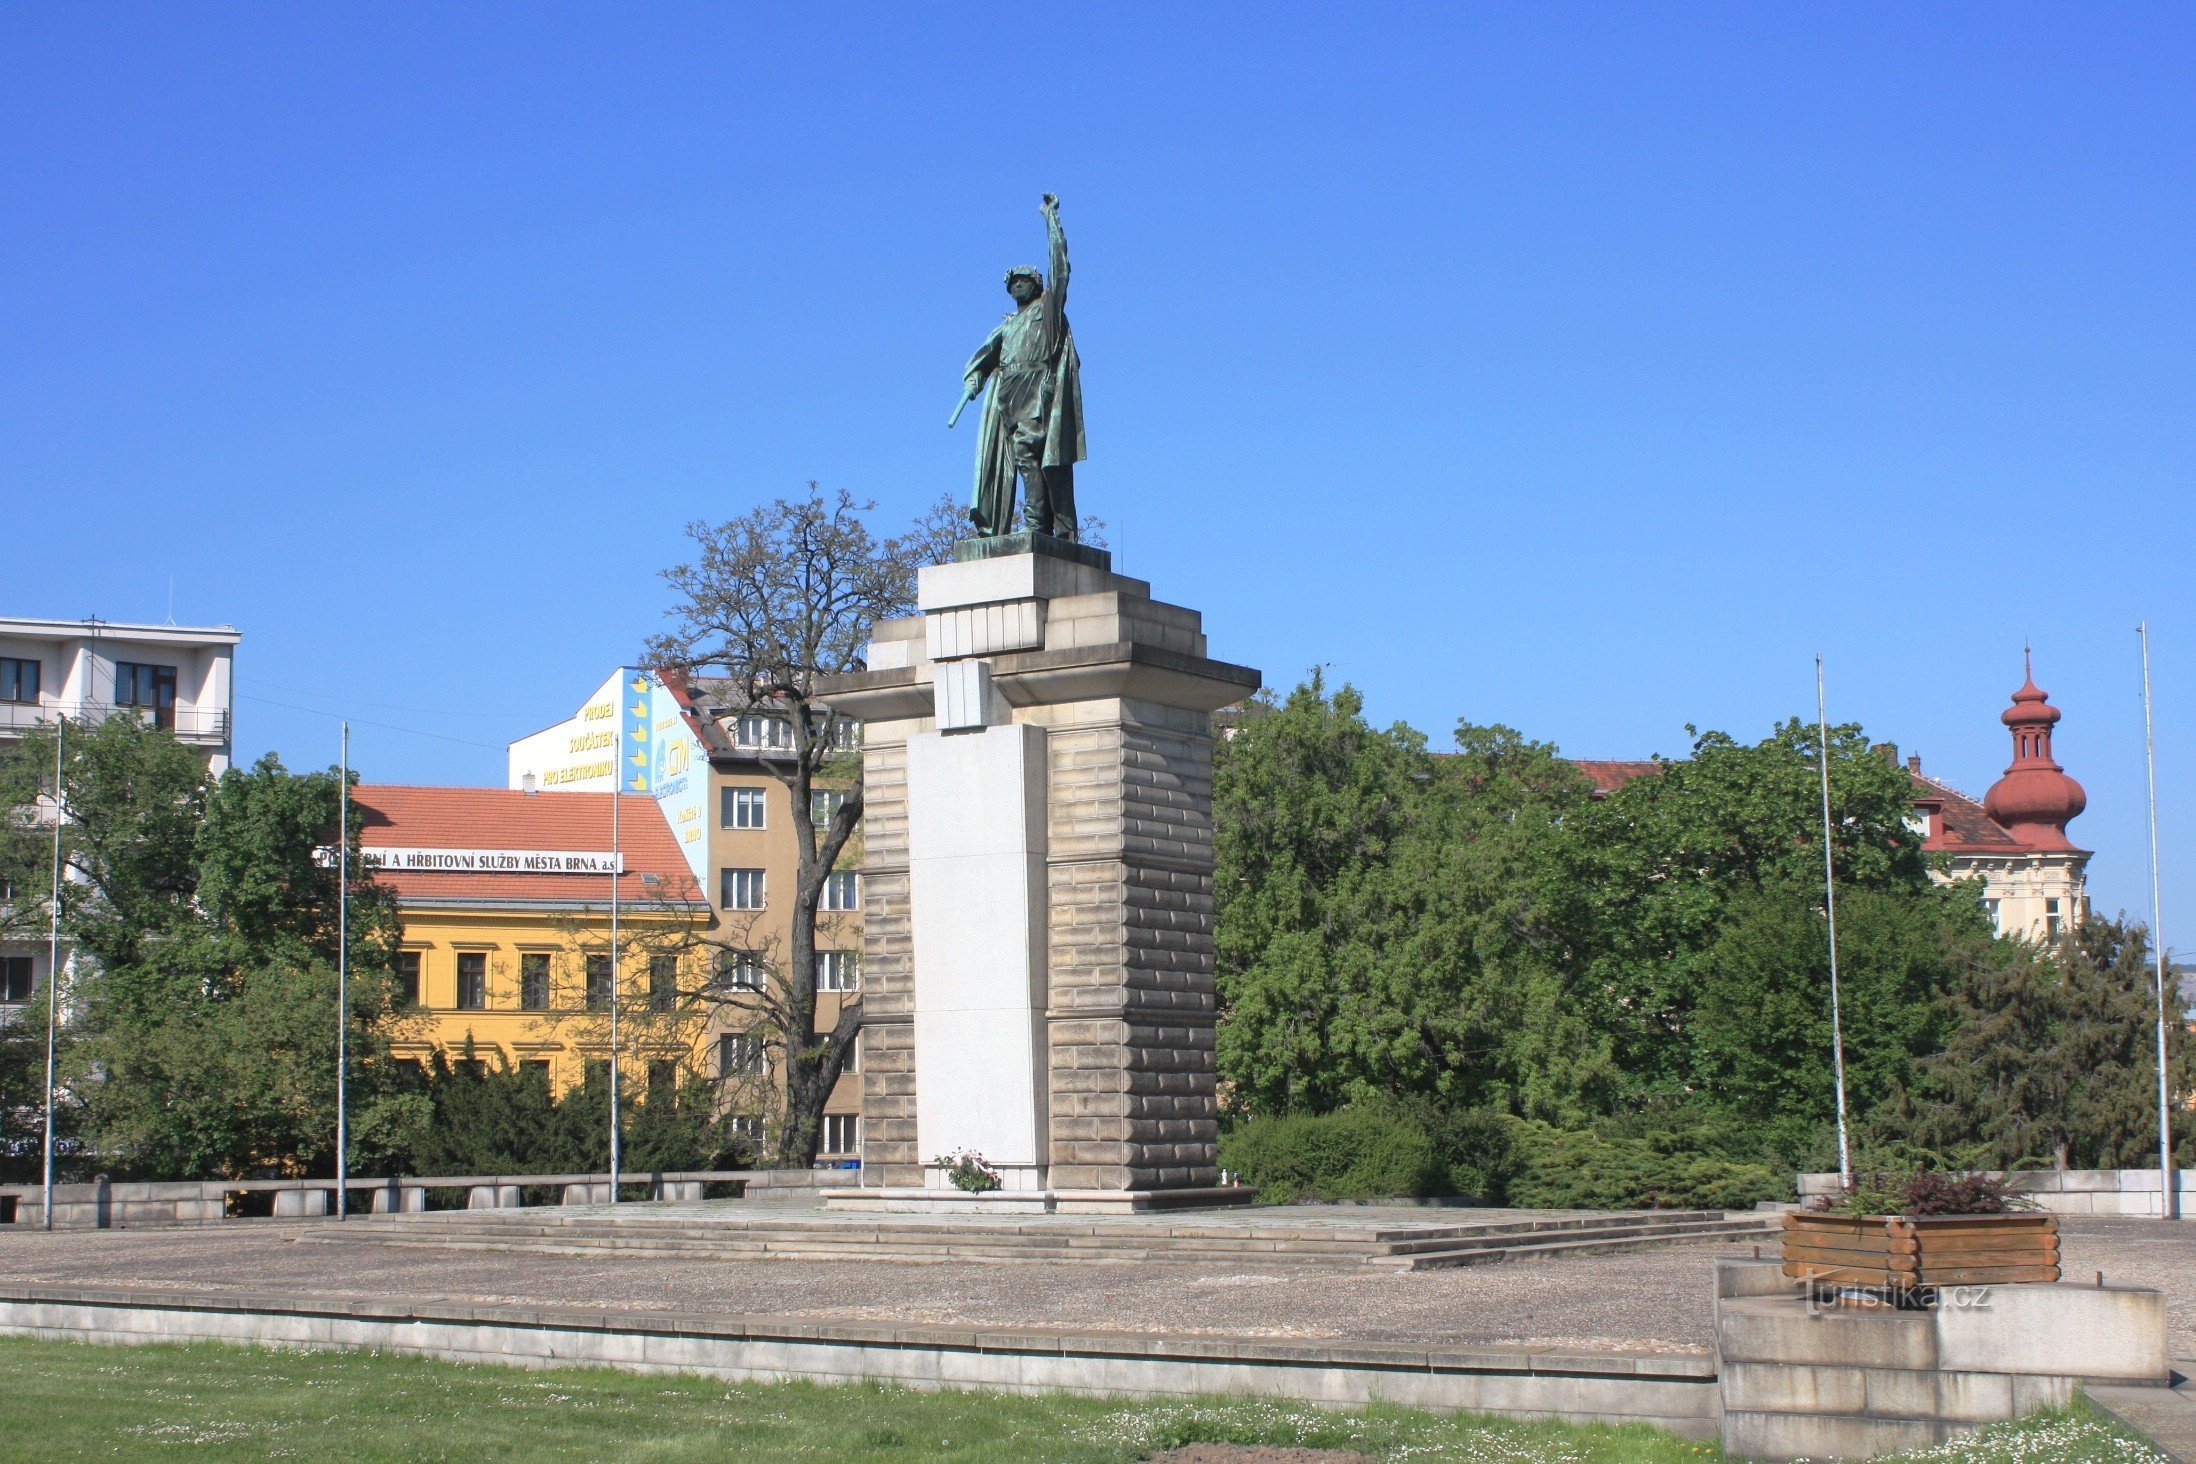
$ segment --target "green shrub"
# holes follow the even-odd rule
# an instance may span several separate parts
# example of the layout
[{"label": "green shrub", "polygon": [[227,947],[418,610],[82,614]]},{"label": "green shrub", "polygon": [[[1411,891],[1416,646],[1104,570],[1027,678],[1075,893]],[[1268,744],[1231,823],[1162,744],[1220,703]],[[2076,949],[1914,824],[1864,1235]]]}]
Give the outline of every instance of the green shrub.
[{"label": "green shrub", "polygon": [[1260,1199],[1274,1204],[1313,1199],[1375,1199],[1426,1195],[1440,1191],[1443,1174],[1433,1140],[1416,1117],[1391,1104],[1362,1104],[1324,1115],[1294,1114],[1241,1120],[1220,1137],[1219,1163],[1261,1191]]},{"label": "green shrub", "polygon": [[1694,1153],[1663,1153],[1645,1139],[1606,1137],[1590,1132],[1558,1129],[1538,1121],[1509,1119],[1513,1168],[1505,1191],[1509,1204],[1530,1208],[1605,1209],[1658,1208],[1695,1209],[1747,1209],[1758,1201],[1788,1198],[1790,1181],[1765,1166]]},{"label": "green shrub", "polygon": [[1500,1204],[1514,1165],[1511,1120],[1508,1115],[1491,1109],[1447,1109],[1422,1099],[1409,1102],[1403,1110],[1425,1131],[1432,1142],[1440,1173],[1436,1195],[1476,1197],[1486,1204]]}]

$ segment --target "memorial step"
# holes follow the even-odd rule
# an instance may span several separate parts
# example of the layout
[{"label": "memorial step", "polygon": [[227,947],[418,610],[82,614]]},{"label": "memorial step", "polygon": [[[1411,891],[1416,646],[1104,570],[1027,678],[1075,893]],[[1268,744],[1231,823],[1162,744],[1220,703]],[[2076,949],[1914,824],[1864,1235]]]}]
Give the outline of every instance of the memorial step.
[{"label": "memorial step", "polygon": [[301,1241],[730,1260],[909,1261],[993,1260],[1229,1263],[1256,1265],[1369,1265],[1416,1270],[1724,1239],[1765,1238],[1776,1232],[1762,1217],[1714,1212],[1646,1212],[1339,1230],[1321,1226],[1250,1226],[1060,1223],[890,1224],[731,1218],[717,1224],[682,1221],[635,1212],[620,1215],[456,1212],[435,1215],[363,1217],[306,1231]]}]

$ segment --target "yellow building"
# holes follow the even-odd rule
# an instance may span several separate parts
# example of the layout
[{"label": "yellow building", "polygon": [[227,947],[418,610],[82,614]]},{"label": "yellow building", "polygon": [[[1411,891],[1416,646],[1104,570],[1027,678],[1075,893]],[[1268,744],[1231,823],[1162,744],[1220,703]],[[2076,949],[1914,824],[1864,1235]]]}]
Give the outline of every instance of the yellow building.
[{"label": "yellow building", "polygon": [[619,935],[620,1068],[642,1064],[624,1083],[659,1081],[679,1068],[707,1071],[709,1055],[677,999],[707,972],[710,909],[654,799],[628,796],[619,801],[613,858],[612,793],[520,793],[496,789],[365,785],[355,790],[364,859],[397,900],[402,931],[398,970],[416,1014],[399,1033],[395,1055],[421,1060],[439,1049],[456,1062],[470,1042],[474,1060],[492,1064],[538,1063],[559,1092],[580,1080],[587,1063],[609,1059],[611,908],[615,884]]},{"label": "yellow building", "polygon": [[[690,1039],[707,1052],[703,1070],[722,1082],[734,1114],[771,1107],[764,1091],[783,1082],[770,1042],[754,1039],[763,1028],[758,1009],[783,977],[798,866],[798,820],[831,813],[833,793],[820,791],[817,808],[797,811],[776,770],[790,757],[790,730],[778,716],[739,709],[723,682],[637,668],[619,668],[579,705],[571,717],[509,744],[510,789],[622,789],[654,800],[710,910],[708,973],[690,973],[713,983],[700,1007],[707,1018]],[[837,1023],[843,1004],[859,1000],[861,926],[858,848],[849,848],[817,920],[817,1025],[826,1031]],[[819,1159],[844,1165],[861,1155],[859,1042],[825,1105]],[[851,754],[858,729],[842,722],[841,733]]]}]

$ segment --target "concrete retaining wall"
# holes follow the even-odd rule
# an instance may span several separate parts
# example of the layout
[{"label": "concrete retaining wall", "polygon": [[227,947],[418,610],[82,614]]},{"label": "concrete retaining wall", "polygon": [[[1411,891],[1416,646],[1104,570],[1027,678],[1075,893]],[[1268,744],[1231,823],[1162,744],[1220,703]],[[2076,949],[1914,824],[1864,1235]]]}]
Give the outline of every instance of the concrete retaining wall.
[{"label": "concrete retaining wall", "polygon": [[[2160,1216],[2162,1187],[2157,1169],[2116,1170],[2040,1170],[1991,1173],[2007,1180],[2009,1189],[2033,1199],[2040,1208],[2056,1214],[2155,1218]],[[1802,1202],[1839,1191],[1839,1177],[1835,1172],[1799,1175],[1798,1187]],[[2176,1170],[2177,1188],[2182,1216],[2196,1215],[2196,1170]]]},{"label": "concrete retaining wall", "polygon": [[1338,1346],[1228,1339],[778,1321],[696,1314],[632,1313],[351,1299],[306,1304],[283,1298],[10,1285],[0,1288],[0,1334],[110,1343],[211,1341],[307,1348],[373,1348],[463,1362],[539,1367],[590,1365],[746,1380],[883,1381],[919,1388],[972,1388],[1143,1397],[1238,1393],[1349,1407],[1373,1401],[1583,1423],[1646,1423],[1701,1441],[1717,1436],[1717,1389],[1713,1362],[1705,1356],[1520,1348],[1428,1349],[1387,1345]]},{"label": "concrete retaining wall", "polygon": [[[118,1228],[211,1225],[244,1218],[230,1213],[232,1201],[242,1196],[272,1196],[256,1202],[281,1219],[332,1215],[335,1184],[333,1179],[170,1182],[107,1181],[54,1186],[56,1228]],[[374,1213],[414,1213],[426,1210],[429,1189],[467,1190],[469,1208],[514,1208],[522,1204],[522,1187],[554,1188],[562,1192],[564,1203],[604,1203],[609,1199],[608,1175],[354,1178],[345,1183],[356,1208],[358,1195],[368,1192]],[[844,1183],[837,1173],[724,1171],[648,1172],[623,1174],[624,1184],[648,1186],[654,1199],[699,1201],[704,1182],[739,1183],[743,1192],[813,1198],[819,1178]],[[42,1220],[43,1195],[40,1185],[0,1185],[0,1209],[18,1226],[37,1226]]]},{"label": "concrete retaining wall", "polygon": [[2162,1387],[2168,1381],[2164,1297],[2153,1289],[2041,1284],[1942,1288],[1935,1308],[1909,1311],[1816,1304],[1782,1276],[1778,1261],[1718,1261],[1716,1322],[1724,1449],[1737,1456],[1756,1459],[1858,1458],[1937,1445],[1977,1427],[2071,1401],[2077,1387],[2098,1383]]}]

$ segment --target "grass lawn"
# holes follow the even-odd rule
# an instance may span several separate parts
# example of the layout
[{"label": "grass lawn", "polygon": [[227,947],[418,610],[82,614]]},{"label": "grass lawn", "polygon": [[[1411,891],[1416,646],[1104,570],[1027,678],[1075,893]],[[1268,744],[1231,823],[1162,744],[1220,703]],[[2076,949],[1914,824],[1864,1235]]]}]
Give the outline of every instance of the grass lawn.
[{"label": "grass lawn", "polygon": [[[346,1460],[543,1458],[806,1460],[1127,1461],[1188,1441],[1346,1447],[1382,1458],[1502,1464],[1657,1464],[1722,1459],[1721,1451],[1648,1430],[1515,1423],[1381,1407],[1337,1413],[1289,1403],[1223,1399],[1168,1403],[916,1391],[867,1385],[735,1384],[584,1369],[536,1372],[352,1352],[287,1352],[214,1345],[115,1347],[0,1339],[0,1457],[10,1460],[155,1453],[180,1448],[205,1458],[315,1457]],[[1922,1457],[1972,1464],[2091,1464],[2102,1459],[2147,1464],[2163,1457],[2085,1414],[2037,1418]]]}]

